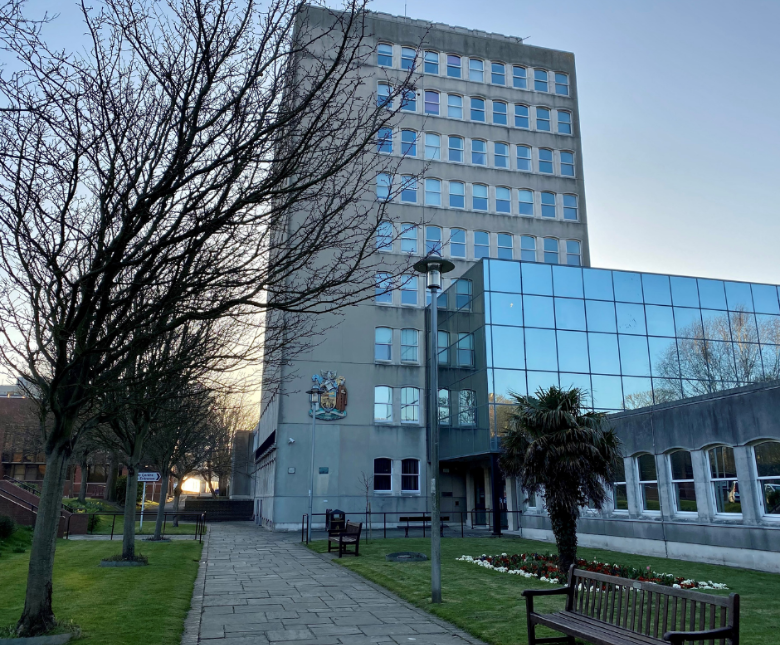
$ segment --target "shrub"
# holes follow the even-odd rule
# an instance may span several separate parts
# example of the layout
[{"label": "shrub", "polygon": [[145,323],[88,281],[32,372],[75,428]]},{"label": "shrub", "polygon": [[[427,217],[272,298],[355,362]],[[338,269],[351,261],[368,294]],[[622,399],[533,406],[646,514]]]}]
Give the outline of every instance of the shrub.
[{"label": "shrub", "polygon": [[15,531],[16,525],[12,518],[4,515],[0,515],[0,539],[4,539],[10,537],[13,533]]}]

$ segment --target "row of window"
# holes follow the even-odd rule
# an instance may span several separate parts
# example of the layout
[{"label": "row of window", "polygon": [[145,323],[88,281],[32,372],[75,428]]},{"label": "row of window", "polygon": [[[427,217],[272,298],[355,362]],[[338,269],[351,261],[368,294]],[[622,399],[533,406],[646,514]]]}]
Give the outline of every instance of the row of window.
[{"label": "row of window", "polygon": [[424,247],[419,244],[420,231],[423,227],[409,223],[400,223],[400,236],[396,235],[395,227],[389,222],[382,222],[378,228],[376,244],[378,249],[391,252],[400,246],[400,253],[447,256],[453,258],[478,260],[482,258],[515,259],[533,262],[539,261],[549,264],[581,265],[581,243],[577,240],[559,240],[555,238],[539,238],[529,235],[520,235],[519,252],[515,252],[514,236],[509,233],[501,233],[493,234],[486,231],[472,231],[468,235],[466,229],[454,228],[445,229],[437,226],[424,226]]},{"label": "row of window", "polygon": [[[724,517],[739,517],[742,513],[742,500],[740,494],[740,482],[737,471],[733,448],[729,446],[716,446],[706,451],[708,474],[707,486],[713,513]],[[763,515],[780,518],[780,442],[769,441],[755,445],[752,449],[757,474],[756,483]],[[699,510],[691,452],[678,450],[667,455],[665,460],[672,491],[672,512],[678,514],[696,514]],[[663,502],[659,493],[657,465],[657,459],[652,454],[642,454],[633,459],[638,484],[639,506],[645,512],[651,513],[660,512]],[[628,511],[628,491],[624,470],[622,480],[613,484],[614,510],[619,511]]]},{"label": "row of window", "polygon": [[[572,135],[572,112],[545,106],[530,106],[524,103],[511,103],[501,100],[491,100],[478,96],[465,97],[458,94],[446,93],[431,89],[418,92],[411,90],[405,90],[400,97],[400,108],[402,112],[421,113],[430,116],[437,116],[480,123],[490,123],[494,125],[511,126],[515,128],[568,135]],[[394,109],[393,86],[380,81],[377,88],[377,106]],[[553,131],[553,121],[556,127]]]},{"label": "row of window", "polygon": [[537,148],[523,144],[511,145],[504,142],[491,142],[481,139],[469,139],[467,149],[465,138],[457,135],[443,135],[428,132],[420,133],[414,130],[403,129],[394,133],[393,128],[381,128],[377,135],[377,152],[384,154],[392,154],[396,151],[404,157],[415,158],[422,156],[425,160],[442,161],[526,172],[534,172],[573,178],[575,174],[574,151]]},{"label": "row of window", "polygon": [[[393,460],[388,458],[378,458],[374,460],[373,479],[373,488],[375,492],[384,493],[393,493]],[[420,462],[416,459],[404,459],[400,460],[401,470],[401,493],[420,493]]]},{"label": "row of window", "polygon": [[[474,344],[473,335],[468,333],[453,334],[452,340],[448,331],[439,331],[437,338],[439,364],[446,365],[451,363],[460,367],[472,367],[474,363]],[[386,327],[376,327],[375,332],[374,353],[375,363],[392,363],[394,355],[393,346],[393,329]],[[401,329],[401,352],[400,357],[401,363],[418,365],[421,363],[419,349],[419,330],[411,328]],[[471,293],[471,282],[466,280],[459,280],[458,285],[458,309],[466,309],[470,307]],[[440,296],[438,305],[441,309],[443,305]]]},{"label": "row of window", "polygon": [[[426,178],[420,182],[414,175],[401,175],[400,184],[394,184],[394,177],[387,173],[381,173],[377,175],[376,194],[379,201],[398,201],[409,204],[424,204],[425,206],[466,210],[572,221],[579,221],[578,197],[574,194],[559,194],[549,191],[535,191],[525,188],[514,190],[505,186],[492,187],[484,184],[472,183],[452,180],[446,181],[436,178]],[[420,195],[420,183],[423,189]]]},{"label": "row of window", "polygon": [[[477,406],[476,392],[472,390],[463,390],[453,393],[446,389],[439,389],[438,394],[438,412],[440,425],[451,426],[453,419],[457,419],[457,425],[461,427],[471,427],[476,425],[476,412]],[[400,423],[420,424],[420,389],[412,387],[400,387]],[[393,387],[381,385],[375,387],[374,402],[374,421],[378,423],[393,423]],[[453,411],[452,405],[456,406]]]},{"label": "row of window", "polygon": [[465,57],[455,54],[445,54],[430,50],[421,51],[408,47],[401,47],[399,52],[391,43],[378,43],[377,48],[377,65],[385,67],[397,67],[403,70],[421,72],[432,75],[438,75],[501,86],[510,86],[515,88],[548,93],[552,92],[562,96],[570,96],[570,82],[568,73],[540,68],[531,68],[521,65],[511,65],[498,61],[487,61],[474,57]]}]

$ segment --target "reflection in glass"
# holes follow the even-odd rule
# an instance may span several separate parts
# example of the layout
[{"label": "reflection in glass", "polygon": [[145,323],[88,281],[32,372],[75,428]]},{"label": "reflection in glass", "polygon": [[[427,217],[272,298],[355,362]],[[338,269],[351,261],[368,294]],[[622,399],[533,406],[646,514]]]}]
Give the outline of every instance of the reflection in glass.
[{"label": "reflection in glass", "polygon": [[620,363],[618,349],[617,336],[613,334],[590,333],[589,331],[588,336],[589,352],[592,373],[609,374],[620,374]]},{"label": "reflection in glass", "polygon": [[650,376],[650,368],[647,341],[647,338],[643,336],[637,336],[619,335],[619,343],[622,372],[625,375],[638,376]]},{"label": "reflection in glass", "polygon": [[644,298],[644,302],[648,304],[665,305],[671,305],[671,294],[670,290],[669,277],[664,275],[648,274],[642,274],[642,279]]},{"label": "reflection in glass", "polygon": [[587,340],[585,332],[557,331],[559,370],[569,372],[589,372],[589,366]]},{"label": "reflection in glass", "polygon": [[680,374],[680,369],[677,351],[677,341],[673,338],[662,338],[650,337],[648,339],[650,358],[651,372],[653,376],[668,378],[679,378]]},{"label": "reflection in glass", "polygon": [[653,405],[653,394],[651,380],[650,378],[629,377],[622,377],[625,409],[636,409]]},{"label": "reflection in glass", "polygon": [[556,296],[573,298],[583,298],[582,269],[557,265],[552,267],[552,271],[554,286],[554,293]]},{"label": "reflection in glass", "polygon": [[754,450],[758,479],[764,513],[768,515],[780,515],[780,442],[774,441],[768,441],[755,446]]},{"label": "reflection in glass", "polygon": [[658,488],[656,467],[654,455],[644,454],[638,457],[637,461],[643,509],[649,511],[660,511],[660,500]]},{"label": "reflection in glass", "polygon": [[677,337],[691,337],[689,338],[701,337],[702,333],[701,314],[699,309],[674,307],[674,314]]},{"label": "reflection in glass", "polygon": [[664,336],[671,337],[675,336],[675,329],[673,312],[671,307],[666,306],[646,305],[645,309],[645,313],[647,324],[647,333],[652,336]]},{"label": "reflection in glass", "polygon": [[764,314],[757,314],[757,325],[759,341],[763,343],[774,344],[780,344],[780,316]]},{"label": "reflection in glass", "polygon": [[730,334],[728,316],[727,312],[707,309],[701,309],[704,337],[708,339],[717,340],[730,340]]},{"label": "reflection in glass", "polygon": [[632,334],[646,334],[646,330],[644,314],[644,308],[642,305],[621,303],[616,303],[618,332]]},{"label": "reflection in glass", "polygon": [[642,288],[640,274],[627,272],[615,271],[613,277],[616,301],[640,303],[643,303]]},{"label": "reflection in glass", "polygon": [[[557,359],[555,331],[553,330],[527,328],[525,331],[526,335],[526,354],[527,368],[530,370],[541,370],[558,371]],[[529,375],[529,392],[533,391],[531,387],[530,374]]]},{"label": "reflection in glass", "polygon": [[670,278],[672,293],[673,305],[685,307],[699,307],[699,297],[697,283],[695,278],[690,278],[673,276]]},{"label": "reflection in glass", "polygon": [[535,396],[540,389],[548,389],[551,385],[559,386],[558,377],[557,373],[528,371],[527,375],[528,383],[528,393]]},{"label": "reflection in glass", "polygon": [[490,269],[490,279],[487,288],[492,291],[499,291],[517,293],[521,292],[520,283],[520,265],[515,262],[500,262],[492,261],[489,263]]},{"label": "reflection in glass", "polygon": [[490,293],[490,322],[494,324],[522,326],[522,303],[521,296],[517,295],[502,293]]},{"label": "reflection in glass", "polygon": [[549,297],[524,295],[523,299],[525,315],[525,326],[530,327],[555,328],[555,319],[553,307],[553,298]]},{"label": "reflection in glass", "polygon": [[652,378],[654,400],[656,404],[676,401],[683,398],[681,382],[679,379],[666,379]]},{"label": "reflection in glass", "polygon": [[710,476],[716,507],[716,513],[741,514],[741,502],[733,449],[727,446],[718,446],[707,451],[710,468]]},{"label": "reflection in glass", "polygon": [[616,324],[615,303],[611,302],[592,300],[586,300],[587,323],[588,331],[614,333],[617,331]]},{"label": "reflection in glass", "polygon": [[593,408],[593,401],[591,391],[591,383],[589,374],[574,374],[561,372],[559,375],[560,388],[579,388],[582,392],[582,407]]},{"label": "reflection in glass", "polygon": [[555,314],[556,326],[558,329],[579,330],[585,331],[586,327],[585,316],[584,301],[555,297]]},{"label": "reflection in glass", "polygon": [[613,289],[611,272],[602,270],[585,268],[583,270],[583,280],[584,284],[585,298],[597,300],[613,300]]},{"label": "reflection in glass", "polygon": [[591,379],[592,383],[592,389],[594,408],[599,409],[619,410],[623,409],[623,401],[621,379],[619,376],[610,376],[592,375]]},{"label": "reflection in glass", "polygon": [[726,282],[725,286],[728,309],[732,311],[736,311],[740,310],[753,312],[753,302],[750,285],[746,283],[730,282]]},{"label": "reflection in glass", "polygon": [[768,345],[762,344],[760,347],[764,374],[764,378],[768,380],[780,379],[780,345]]},{"label": "reflection in glass", "polygon": [[513,401],[511,397],[512,393],[523,395],[527,394],[526,381],[526,372],[521,370],[493,369],[494,390],[494,394],[491,400],[498,403],[510,403]]},{"label": "reflection in glass", "polygon": [[760,349],[759,345],[754,343],[733,343],[733,352],[736,365],[736,378],[740,385],[744,385],[757,382],[763,379],[763,374]]},{"label": "reflection in glass", "polygon": [[752,284],[752,293],[756,313],[780,314],[780,304],[778,300],[778,296],[777,287],[770,285]]},{"label": "reflection in glass", "polygon": [[726,310],[725,290],[723,282],[718,280],[698,279],[697,281],[699,289],[700,303],[702,308]]},{"label": "reflection in glass", "polygon": [[743,310],[739,310],[728,313],[728,321],[731,333],[731,337],[733,341],[741,343],[754,343],[759,341],[755,314],[751,312],[747,312]]},{"label": "reflection in glass", "polygon": [[524,345],[523,328],[516,327],[491,326],[494,354],[493,361],[494,367],[503,367],[517,369],[524,369],[525,365],[524,354]]},{"label": "reflection in glass", "polygon": [[553,295],[552,286],[551,268],[549,265],[532,263],[522,263],[523,292],[526,294],[549,295]]},{"label": "reflection in glass", "polygon": [[697,506],[695,490],[694,477],[690,452],[683,450],[678,450],[669,455],[671,474],[676,510],[679,512],[697,512]]},{"label": "reflection in glass", "polygon": [[624,462],[621,460],[618,466],[615,476],[615,480],[612,484],[614,510],[619,511],[627,511],[628,509],[627,488]]}]

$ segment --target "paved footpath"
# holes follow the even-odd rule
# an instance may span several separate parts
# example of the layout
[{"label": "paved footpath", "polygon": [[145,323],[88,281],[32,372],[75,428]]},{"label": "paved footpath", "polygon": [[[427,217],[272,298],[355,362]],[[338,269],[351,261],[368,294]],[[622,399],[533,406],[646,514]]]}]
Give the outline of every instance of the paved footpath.
[{"label": "paved footpath", "polygon": [[271,533],[250,523],[221,523],[210,525],[196,582],[191,610],[186,622],[182,645],[206,644],[215,645],[369,645],[377,643],[392,645],[484,645],[454,626],[410,605],[390,592],[364,579],[332,561],[326,556],[314,553],[296,541],[296,535],[288,533]]}]

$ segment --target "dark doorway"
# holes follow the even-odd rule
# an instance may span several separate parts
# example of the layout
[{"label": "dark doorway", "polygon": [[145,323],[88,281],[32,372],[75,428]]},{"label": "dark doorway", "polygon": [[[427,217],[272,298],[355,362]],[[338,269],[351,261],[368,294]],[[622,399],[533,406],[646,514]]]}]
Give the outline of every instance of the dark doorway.
[{"label": "dark doorway", "polygon": [[485,481],[483,469],[474,470],[475,507],[474,525],[481,526],[487,525],[486,500]]}]

